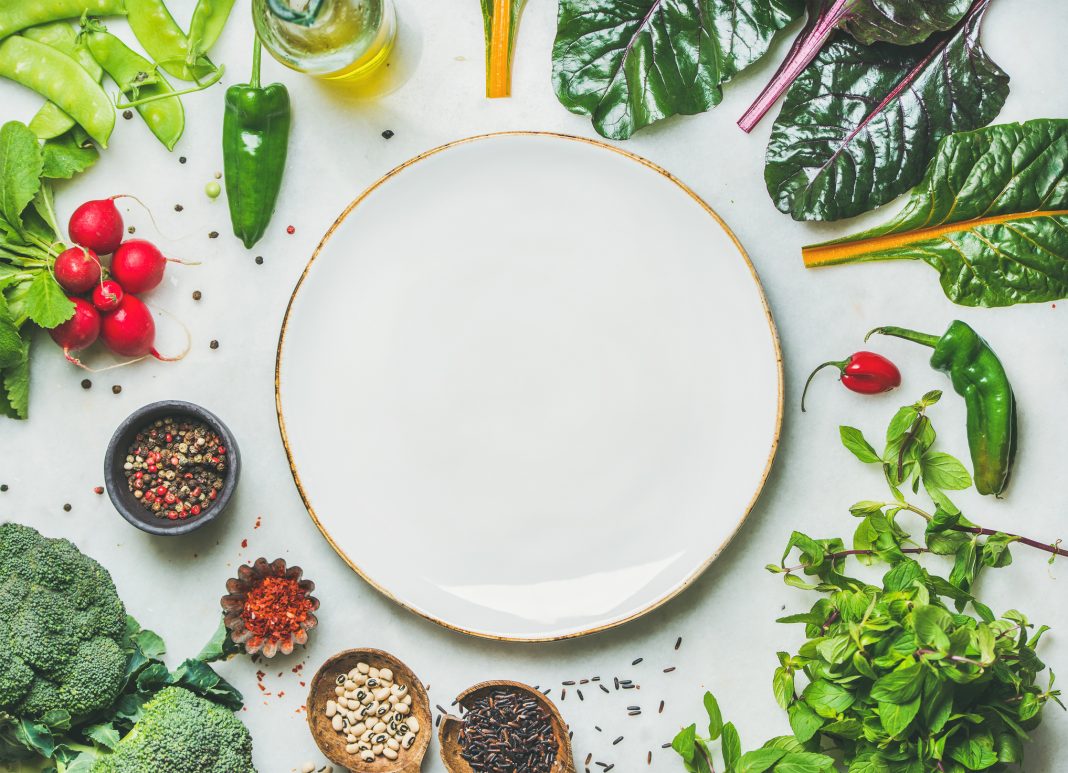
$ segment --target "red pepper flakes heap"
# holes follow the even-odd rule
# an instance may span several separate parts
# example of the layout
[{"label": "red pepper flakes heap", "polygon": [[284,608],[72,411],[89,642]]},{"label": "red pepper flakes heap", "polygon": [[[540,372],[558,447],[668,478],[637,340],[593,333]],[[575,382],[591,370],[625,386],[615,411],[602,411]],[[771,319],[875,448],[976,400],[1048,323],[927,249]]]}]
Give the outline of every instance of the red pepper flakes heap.
[{"label": "red pepper flakes heap", "polygon": [[207,425],[201,422],[169,417],[152,422],[138,433],[128,450],[124,465],[129,489],[144,507],[160,517],[175,520],[199,516],[213,505],[224,483],[227,469],[226,448],[217,434]]},{"label": "red pepper flakes heap", "polygon": [[301,630],[301,624],[307,621],[308,615],[312,610],[312,604],[306,592],[300,588],[297,581],[286,577],[276,577],[270,576],[264,578],[249,591],[241,616],[246,628],[254,637],[263,638],[276,644]]},{"label": "red pepper flakes heap", "polygon": [[291,653],[295,644],[306,644],[309,630],[318,624],[314,612],[320,604],[311,594],[315,583],[301,579],[302,571],[299,567],[287,568],[283,558],[270,563],[260,557],[253,565],[238,567],[238,577],[226,581],[229,594],[220,600],[224,611],[224,621],[232,640],[243,647],[248,654],[261,654],[266,657],[272,657],[279,651],[285,654]]}]

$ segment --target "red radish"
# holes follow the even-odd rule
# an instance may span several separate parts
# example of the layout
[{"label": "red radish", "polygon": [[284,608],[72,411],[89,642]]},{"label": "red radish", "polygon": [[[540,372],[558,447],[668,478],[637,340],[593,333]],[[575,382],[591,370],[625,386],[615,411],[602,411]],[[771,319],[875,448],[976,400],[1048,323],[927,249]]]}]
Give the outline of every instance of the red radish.
[{"label": "red radish", "polygon": [[114,311],[104,314],[101,329],[101,335],[106,346],[115,353],[124,356],[141,357],[149,354],[160,357],[154,348],[155,324],[151,313],[146,305],[134,295],[127,293]]},{"label": "red radish", "polygon": [[92,293],[92,303],[99,312],[109,312],[115,310],[121,303],[125,294],[121,285],[117,282],[113,280],[104,280],[95,287]]},{"label": "red radish", "polygon": [[66,291],[76,294],[86,293],[99,283],[101,275],[101,268],[97,254],[91,249],[84,247],[73,247],[64,251],[57,256],[53,268],[56,280]]},{"label": "red radish", "polygon": [[113,256],[110,270],[112,274],[128,293],[146,292],[158,286],[162,281],[167,261],[158,248],[146,240],[132,239],[121,244]]},{"label": "red radish", "polygon": [[114,203],[116,197],[88,201],[77,208],[71,216],[68,226],[69,236],[75,243],[93,250],[100,255],[110,254],[118,248],[122,240],[124,229],[123,219]]},{"label": "red radish", "polygon": [[70,354],[89,347],[97,340],[101,331],[101,318],[96,309],[86,300],[76,297],[69,297],[75,306],[74,314],[70,319],[49,331],[53,340],[63,348],[66,359],[77,366],[84,367],[78,359]]}]

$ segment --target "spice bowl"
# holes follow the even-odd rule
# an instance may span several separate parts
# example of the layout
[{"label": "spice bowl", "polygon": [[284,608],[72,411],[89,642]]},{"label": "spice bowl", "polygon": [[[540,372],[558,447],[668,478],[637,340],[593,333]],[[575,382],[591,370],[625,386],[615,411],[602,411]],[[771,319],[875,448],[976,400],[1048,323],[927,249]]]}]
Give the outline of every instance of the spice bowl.
[{"label": "spice bowl", "polygon": [[[555,753],[552,763],[545,768],[546,773],[576,773],[569,729],[558,709],[550,699],[538,690],[525,684],[513,681],[497,680],[480,683],[469,688],[457,696],[456,703],[469,716],[477,704],[502,692],[513,694],[528,707],[538,706],[547,718],[551,731],[551,739]],[[490,768],[476,768],[463,757],[460,735],[465,725],[465,718],[447,715],[442,718],[438,731],[440,756],[449,773],[479,773]],[[529,713],[529,709],[521,708],[520,713]],[[504,726],[509,732],[515,728]]]},{"label": "spice bowl", "polygon": [[[307,717],[312,736],[322,753],[333,763],[356,773],[418,773],[429,746],[433,730],[429,699],[423,684],[410,668],[390,653],[378,649],[363,648],[346,650],[333,656],[323,663],[311,681],[307,703]],[[337,689],[345,684],[338,685],[339,675],[348,675],[362,665],[378,670],[389,669],[394,685],[403,685],[407,695],[411,695],[409,719],[414,718],[419,725],[410,747],[398,749],[396,760],[379,754],[371,761],[365,761],[359,753],[350,753],[347,749],[350,745],[345,735],[334,728],[334,718],[327,716],[328,704],[338,701]]]},{"label": "spice bowl", "polygon": [[[105,455],[104,474],[107,492],[115,508],[124,519],[141,530],[158,536],[177,536],[191,532],[218,518],[226,509],[236,489],[240,473],[240,455],[236,440],[228,428],[216,415],[196,404],[175,400],[166,400],[146,405],[134,412],[121,423],[112,436]],[[226,462],[221,485],[216,489],[208,507],[193,517],[173,518],[163,517],[145,506],[130,487],[125,466],[132,446],[140,433],[155,422],[170,418],[202,425],[221,442]]]},{"label": "spice bowl", "polygon": [[307,644],[309,631],[317,626],[317,619],[314,613],[319,607],[319,601],[309,594],[316,588],[313,582],[302,578],[303,570],[298,566],[287,567],[285,560],[280,558],[270,563],[261,556],[253,564],[240,566],[236,577],[228,579],[226,585],[228,593],[221,598],[224,625],[228,631],[230,639],[247,654],[270,658],[279,652],[285,655],[291,654],[295,646]]}]

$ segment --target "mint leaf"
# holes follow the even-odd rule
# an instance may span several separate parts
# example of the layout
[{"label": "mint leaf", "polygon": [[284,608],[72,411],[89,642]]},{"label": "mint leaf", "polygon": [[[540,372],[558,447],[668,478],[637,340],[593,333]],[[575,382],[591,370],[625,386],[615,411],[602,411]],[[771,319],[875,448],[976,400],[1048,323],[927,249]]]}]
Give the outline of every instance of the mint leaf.
[{"label": "mint leaf", "polygon": [[696,729],[696,725],[691,725],[679,732],[672,741],[672,748],[682,757],[685,762],[689,763],[693,761],[695,753]]},{"label": "mint leaf", "polygon": [[841,441],[847,450],[854,454],[862,463],[879,463],[882,461],[874,449],[866,440],[860,430],[849,426],[841,426],[839,427]]},{"label": "mint leaf", "polygon": [[854,695],[841,686],[823,679],[818,679],[808,685],[802,694],[802,698],[812,709],[816,714],[829,719],[833,719],[852,706],[856,699]]},{"label": "mint leaf", "polygon": [[737,762],[736,773],[765,773],[787,753],[784,749],[764,748],[744,753]]},{"label": "mint leaf", "polygon": [[710,740],[715,740],[719,738],[722,731],[723,725],[722,715],[717,701],[711,692],[706,692],[703,699],[704,706],[709,719],[709,736]]},{"label": "mint leaf", "polygon": [[907,704],[879,703],[878,708],[881,724],[886,733],[892,737],[898,737],[907,729],[918,713],[920,705],[920,697],[918,696]]},{"label": "mint leaf", "polygon": [[0,128],[0,215],[17,233],[22,231],[21,214],[39,189],[43,160],[37,138],[25,125],[17,121],[9,121]]},{"label": "mint leaf", "polygon": [[722,742],[721,749],[727,773],[734,773],[736,766],[741,755],[741,744],[739,735],[733,723],[728,722],[723,726],[722,733]]},{"label": "mint leaf", "polygon": [[875,701],[902,704],[910,702],[918,696],[923,686],[924,676],[923,667],[917,663],[889,673],[877,680],[872,687],[870,698]]},{"label": "mint leaf", "polygon": [[71,318],[74,314],[75,306],[67,297],[52,275],[45,271],[41,271],[34,277],[25,298],[26,314],[36,323],[43,328],[51,329]]},{"label": "mint leaf", "polygon": [[962,463],[954,457],[945,453],[928,451],[921,459],[921,474],[925,486],[950,491],[968,489],[972,484],[972,478]]}]

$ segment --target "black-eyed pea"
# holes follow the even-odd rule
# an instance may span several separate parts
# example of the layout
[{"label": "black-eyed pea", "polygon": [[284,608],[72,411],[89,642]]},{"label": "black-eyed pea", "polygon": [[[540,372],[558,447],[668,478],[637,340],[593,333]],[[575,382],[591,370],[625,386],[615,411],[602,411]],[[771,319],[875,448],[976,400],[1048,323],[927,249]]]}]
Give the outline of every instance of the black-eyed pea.
[{"label": "black-eyed pea", "polygon": [[355,691],[356,687],[355,683],[351,680],[345,679],[344,686],[346,691]]},{"label": "black-eyed pea", "polygon": [[325,712],[326,717],[331,718],[337,713],[338,707],[338,703],[332,700],[327,700]]},{"label": "black-eyed pea", "polygon": [[395,751],[400,749],[400,742],[395,738],[389,738],[386,742],[386,747]]},{"label": "black-eyed pea", "polygon": [[373,667],[370,667],[368,672],[369,676],[375,678],[379,677],[380,673],[380,669]]},{"label": "black-eyed pea", "polygon": [[407,691],[407,687],[402,684],[395,684],[391,686],[391,693],[395,695],[404,695]]},{"label": "black-eyed pea", "polygon": [[413,745],[415,741],[415,733],[408,733],[402,738],[401,745],[404,749],[410,749]]},{"label": "black-eyed pea", "polygon": [[373,677],[369,677],[366,683],[366,687],[370,689],[374,689],[380,686],[380,683],[378,679]]},{"label": "black-eyed pea", "polygon": [[407,695],[404,695],[401,702],[405,704],[410,706],[412,702],[412,698],[410,694],[405,694]]},{"label": "black-eyed pea", "polygon": [[352,677],[352,681],[359,687],[365,685],[367,680],[367,676],[362,674],[357,673],[356,676]]},{"label": "black-eyed pea", "polygon": [[398,723],[397,728],[397,735],[403,736],[409,733],[410,731],[409,725],[404,723]]},{"label": "black-eyed pea", "polygon": [[387,668],[384,668],[380,670],[378,677],[385,681],[392,681],[394,677],[392,670]]},{"label": "black-eyed pea", "polygon": [[410,713],[411,709],[410,705],[403,703],[399,703],[393,705],[395,712],[400,715],[406,716]]},{"label": "black-eyed pea", "polygon": [[415,716],[407,718],[406,723],[409,729],[413,733],[418,733],[420,729],[420,725],[418,720]]},{"label": "black-eyed pea", "polygon": [[383,687],[376,688],[373,692],[375,700],[380,701],[386,701],[390,695],[390,691],[388,687],[382,686]]},{"label": "black-eyed pea", "polygon": [[397,751],[388,747],[382,751],[384,757],[390,760],[396,760],[399,756]]},{"label": "black-eyed pea", "polygon": [[372,750],[365,750],[361,752],[361,760],[366,763],[374,763],[376,756]]},{"label": "black-eyed pea", "polygon": [[386,724],[381,722],[377,722],[372,729],[374,733],[379,734],[383,733],[387,728]]},{"label": "black-eyed pea", "polygon": [[333,729],[337,732],[341,732],[344,726],[344,722],[342,716],[338,714],[335,714],[331,722]]},{"label": "black-eyed pea", "polygon": [[346,744],[345,751],[349,754],[353,754],[357,753],[358,749],[357,745],[353,743]]},{"label": "black-eyed pea", "polygon": [[345,691],[343,686],[339,686],[335,687],[335,695],[341,697],[339,696],[344,696]]},{"label": "black-eyed pea", "polygon": [[370,667],[367,663],[359,662],[356,666],[356,670],[360,673],[365,675],[369,673]]},{"label": "black-eyed pea", "polygon": [[378,705],[378,707],[374,712],[377,717],[381,717],[388,713],[390,708],[389,703]]},{"label": "black-eyed pea", "polygon": [[363,735],[367,730],[366,725],[362,722],[356,722],[351,727],[351,731],[355,736],[359,737]]},{"label": "black-eyed pea", "polygon": [[376,744],[372,746],[372,751],[375,756],[381,755],[384,748],[384,744]]}]

